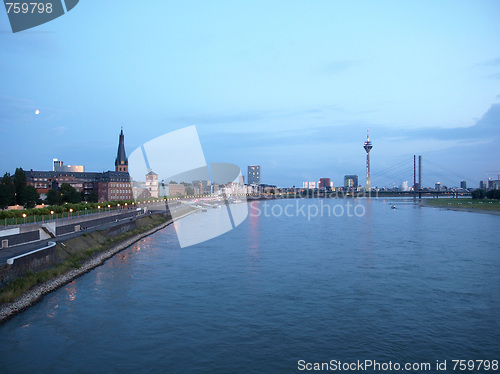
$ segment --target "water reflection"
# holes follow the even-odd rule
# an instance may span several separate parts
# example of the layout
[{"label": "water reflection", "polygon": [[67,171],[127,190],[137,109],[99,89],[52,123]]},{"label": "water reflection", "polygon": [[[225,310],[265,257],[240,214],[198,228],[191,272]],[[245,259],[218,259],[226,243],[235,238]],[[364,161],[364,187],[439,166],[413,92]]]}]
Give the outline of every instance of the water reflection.
[{"label": "water reflection", "polygon": [[362,201],[358,199],[357,203],[363,204],[365,208],[365,213],[362,219],[362,224],[363,228],[362,233],[361,252],[362,256],[361,267],[366,269],[370,269],[374,267],[372,252],[373,241],[372,234],[372,229],[373,225],[372,218],[372,199],[363,199]]},{"label": "water reflection", "polygon": [[65,291],[68,293],[68,297],[69,301],[74,301],[76,298],[76,280],[74,280],[68,284],[64,287]]},{"label": "water reflection", "polygon": [[249,224],[248,235],[249,241],[248,239],[249,250],[250,268],[253,273],[259,269],[260,253],[259,249],[260,247],[260,216],[253,214],[248,215]]}]

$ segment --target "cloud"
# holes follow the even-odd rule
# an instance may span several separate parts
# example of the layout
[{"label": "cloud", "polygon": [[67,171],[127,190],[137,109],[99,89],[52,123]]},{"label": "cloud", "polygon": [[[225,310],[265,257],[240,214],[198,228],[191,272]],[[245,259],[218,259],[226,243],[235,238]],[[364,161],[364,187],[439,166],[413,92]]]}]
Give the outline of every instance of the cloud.
[{"label": "cloud", "polygon": [[0,96],[0,121],[4,124],[8,124],[14,122],[17,124],[21,121],[25,121],[28,117],[33,115],[35,110],[35,105],[33,101],[26,99],[22,99],[5,96]]},{"label": "cloud", "polygon": [[52,137],[53,136],[59,136],[65,133],[68,129],[67,127],[63,126],[58,126],[60,127],[53,128],[50,130],[49,131]]},{"label": "cloud", "polygon": [[351,68],[357,64],[357,62],[356,61],[346,60],[334,60],[324,64],[320,70],[320,72],[330,74],[336,74]]},{"label": "cloud", "polygon": [[500,57],[498,58],[497,58],[485,61],[481,63],[477,64],[477,66],[489,67],[493,67],[500,66]]},{"label": "cloud", "polygon": [[[18,127],[24,125],[29,125],[35,120],[55,121],[60,119],[62,115],[67,112],[61,110],[38,105],[33,101],[29,99],[6,96],[0,95],[0,124],[7,127],[14,126]],[[36,109],[40,110],[40,114],[38,116],[34,113]]]},{"label": "cloud", "polygon": [[496,73],[494,74],[493,74],[486,76],[486,78],[495,79],[500,79],[500,73]]}]

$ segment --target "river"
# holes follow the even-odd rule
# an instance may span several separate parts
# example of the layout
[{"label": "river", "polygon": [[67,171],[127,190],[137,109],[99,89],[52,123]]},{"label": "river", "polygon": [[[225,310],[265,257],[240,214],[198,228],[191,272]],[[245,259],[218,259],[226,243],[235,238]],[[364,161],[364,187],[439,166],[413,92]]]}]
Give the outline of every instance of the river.
[{"label": "river", "polygon": [[[174,228],[170,226],[138,242],[90,272],[45,297],[42,301],[0,326],[0,369],[3,373],[301,373],[316,363],[351,363],[368,360],[389,364],[430,363],[435,373],[436,361],[447,363],[447,372],[453,372],[453,360],[500,360],[500,216],[417,206],[411,200],[397,199],[346,200],[306,199],[253,202],[248,217],[240,226],[219,237],[190,247],[180,248]],[[473,372],[500,372],[482,368]],[[419,368],[410,372],[430,372]]]}]

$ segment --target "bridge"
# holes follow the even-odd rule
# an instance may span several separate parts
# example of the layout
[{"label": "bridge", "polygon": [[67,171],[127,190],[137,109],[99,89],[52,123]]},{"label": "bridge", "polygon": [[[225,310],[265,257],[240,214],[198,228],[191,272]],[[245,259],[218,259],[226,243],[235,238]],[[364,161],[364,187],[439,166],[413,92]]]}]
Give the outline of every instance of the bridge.
[{"label": "bridge", "polygon": [[[414,155],[412,158],[405,159],[394,165],[379,171],[375,170],[371,175],[372,192],[380,196],[395,195],[406,195],[421,198],[424,196],[438,197],[443,195],[456,197],[461,196],[467,196],[471,193],[463,183],[466,181],[473,181],[474,179],[457,173],[450,169],[440,165],[432,160],[425,160],[425,169],[423,168],[423,157]],[[434,187],[425,187],[424,182],[424,170],[425,172],[425,177],[433,180]]]}]

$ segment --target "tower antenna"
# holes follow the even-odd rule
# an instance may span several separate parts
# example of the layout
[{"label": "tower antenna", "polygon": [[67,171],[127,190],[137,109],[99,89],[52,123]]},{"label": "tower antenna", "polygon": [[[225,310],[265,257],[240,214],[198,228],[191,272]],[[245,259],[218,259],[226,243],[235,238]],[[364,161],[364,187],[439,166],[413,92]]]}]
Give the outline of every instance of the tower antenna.
[{"label": "tower antenna", "polygon": [[373,146],[369,138],[369,129],[367,129],[367,139],[363,147],[365,150],[367,155],[366,166],[366,191],[368,192],[368,196],[370,195],[371,187],[370,163],[370,154],[369,156],[370,151],[373,147]]}]

